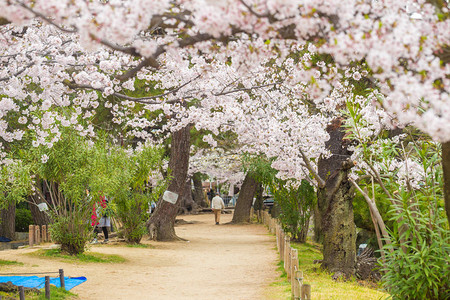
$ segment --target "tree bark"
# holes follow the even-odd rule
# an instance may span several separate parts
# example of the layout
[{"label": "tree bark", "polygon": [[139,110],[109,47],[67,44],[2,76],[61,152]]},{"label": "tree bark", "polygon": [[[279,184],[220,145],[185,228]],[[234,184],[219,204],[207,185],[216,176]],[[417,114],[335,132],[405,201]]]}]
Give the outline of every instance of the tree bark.
[{"label": "tree bark", "polygon": [[28,198],[30,202],[34,203],[35,204],[30,204],[29,206],[31,213],[33,219],[34,225],[47,225],[50,223],[50,219],[48,215],[44,212],[41,212],[37,206],[35,205],[40,203],[42,202],[38,200],[34,197],[28,197]]},{"label": "tree bark", "polygon": [[184,187],[184,188],[181,205],[181,212],[185,214],[196,213],[198,212],[198,207],[196,203],[194,202],[192,194],[191,180],[188,178]]},{"label": "tree bark", "polygon": [[442,164],[443,168],[444,184],[444,190],[445,208],[449,225],[450,225],[450,140],[449,142],[443,143],[442,146]]},{"label": "tree bark", "polygon": [[351,154],[347,149],[344,130],[341,128],[343,119],[335,119],[332,124],[326,128],[331,137],[326,143],[326,147],[331,151],[332,156],[326,159],[320,160],[318,166],[319,176],[325,180],[325,186],[318,189],[318,206],[320,213],[323,236],[323,252],[324,258],[322,263],[322,267],[332,272],[342,272],[347,277],[353,275],[355,271],[356,259],[356,230],[354,222],[353,208],[352,204],[353,196],[351,192],[351,184],[348,179],[348,174],[349,170],[353,164],[348,160]]},{"label": "tree bark", "polygon": [[254,195],[258,184],[248,172],[241,187],[239,195],[238,201],[237,201],[233,217],[231,223],[244,223],[250,221],[250,213]]},{"label": "tree bark", "polygon": [[160,241],[180,240],[180,238],[175,235],[174,223],[180,207],[180,200],[183,196],[186,181],[189,162],[190,144],[190,130],[191,126],[189,125],[177,131],[172,134],[171,150],[170,154],[169,165],[171,180],[167,190],[178,194],[177,202],[173,204],[162,199],[158,201],[156,208],[154,212],[149,219],[146,224],[150,234],[151,238]]},{"label": "tree bark", "polygon": [[15,216],[16,204],[14,203],[9,203],[7,207],[3,209],[0,210],[0,236],[10,238],[8,239],[15,240]]},{"label": "tree bark", "polygon": [[312,209],[313,209],[313,213],[314,231],[314,241],[318,243],[323,243],[323,234],[322,227],[321,214],[319,210],[318,203],[316,203]]},{"label": "tree bark", "polygon": [[203,192],[203,189],[201,177],[201,173],[198,172],[192,175],[194,176],[192,177],[194,185],[194,194],[193,192],[194,202],[200,207],[206,207],[208,206]]},{"label": "tree bark", "polygon": [[258,219],[258,223],[260,223],[262,222],[261,217],[261,212],[263,208],[263,194],[264,190],[262,184],[260,183],[258,183],[256,188],[255,191],[255,197],[256,199],[254,205],[254,209],[256,213]]}]

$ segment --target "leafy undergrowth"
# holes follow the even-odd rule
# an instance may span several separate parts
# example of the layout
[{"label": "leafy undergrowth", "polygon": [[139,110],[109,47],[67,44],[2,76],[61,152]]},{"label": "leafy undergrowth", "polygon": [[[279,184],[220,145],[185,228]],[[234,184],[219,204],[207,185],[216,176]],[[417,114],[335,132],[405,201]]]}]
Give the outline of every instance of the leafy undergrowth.
[{"label": "leafy undergrowth", "polygon": [[146,244],[126,244],[126,247],[135,248],[154,248],[153,246]]},{"label": "leafy undergrowth", "polygon": [[[72,300],[79,299],[76,294],[69,292],[71,291],[66,291],[65,289],[56,287],[52,285],[50,287],[50,299],[55,300]],[[32,292],[26,292],[25,295],[25,299],[28,300],[48,300],[45,296],[45,288],[41,289],[39,294]],[[18,299],[19,297],[18,292],[16,293],[11,294],[11,293],[0,292],[0,296],[2,296],[4,300],[5,299]]]},{"label": "leafy undergrowth", "polygon": [[94,252],[86,252],[81,254],[75,255],[70,255],[62,253],[59,249],[42,249],[31,253],[28,255],[37,256],[43,258],[57,259],[65,261],[75,262],[90,263],[121,263],[126,261],[124,258],[118,255],[103,254]]},{"label": "leafy undergrowth", "polygon": [[[368,287],[372,284],[360,283],[355,280],[343,281],[334,281],[329,273],[320,269],[320,264],[314,264],[313,261],[324,259],[319,245],[308,243],[303,244],[291,243],[291,247],[298,249],[299,261],[299,268],[303,273],[304,278],[302,283],[311,285],[311,298],[325,300],[335,299],[358,300],[362,299],[369,300],[378,300],[387,298],[390,295],[376,288]],[[282,296],[278,299],[291,299],[291,289],[281,261],[278,268],[282,273],[281,278],[284,283],[278,282],[272,283],[278,285],[285,284],[286,288]]]},{"label": "leafy undergrowth", "polygon": [[[65,300],[78,299],[77,295],[66,290],[62,288],[58,288],[54,286],[50,286],[50,299],[55,300]],[[41,293],[39,295],[33,294],[27,295],[26,298],[28,300],[28,299],[33,300],[48,300],[45,296],[45,289],[41,289]]]},{"label": "leafy undergrowth", "polygon": [[23,263],[21,262],[6,260],[0,259],[0,266],[13,265],[23,265]]}]

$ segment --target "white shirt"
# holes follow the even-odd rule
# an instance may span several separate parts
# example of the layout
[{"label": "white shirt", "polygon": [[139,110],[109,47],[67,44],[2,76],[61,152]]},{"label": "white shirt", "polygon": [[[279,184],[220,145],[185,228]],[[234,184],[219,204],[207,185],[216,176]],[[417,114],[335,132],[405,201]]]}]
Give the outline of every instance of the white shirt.
[{"label": "white shirt", "polygon": [[215,196],[212,200],[212,209],[221,209],[225,208],[225,205],[222,198],[221,197],[217,195],[218,196]]}]

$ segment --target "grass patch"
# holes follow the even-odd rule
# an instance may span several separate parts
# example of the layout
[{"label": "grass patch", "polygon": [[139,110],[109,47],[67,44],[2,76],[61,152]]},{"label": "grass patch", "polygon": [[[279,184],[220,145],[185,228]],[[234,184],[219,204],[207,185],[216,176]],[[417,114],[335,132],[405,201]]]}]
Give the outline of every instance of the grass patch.
[{"label": "grass patch", "polygon": [[89,252],[71,256],[67,254],[61,252],[60,249],[43,249],[30,253],[29,255],[37,256],[43,258],[54,258],[59,259],[65,261],[77,262],[88,263],[121,263],[126,261],[124,258],[118,255],[103,254],[94,252]]},{"label": "grass patch", "polygon": [[280,275],[278,279],[274,282],[273,282],[266,288],[265,293],[264,300],[273,299],[277,299],[277,300],[281,299],[290,300],[291,298],[290,287],[290,283],[286,280],[287,275],[285,271],[283,266],[283,262],[278,262],[277,267],[277,271]]},{"label": "grass patch", "polygon": [[[299,261],[299,268],[303,273],[304,278],[303,283],[311,285],[311,299],[340,299],[357,300],[361,299],[370,300],[376,300],[385,299],[390,295],[382,291],[360,285],[356,280],[352,280],[344,282],[337,282],[332,279],[330,273],[327,272],[320,269],[320,264],[313,264],[313,260],[319,260],[323,259],[320,245],[309,243],[301,244],[295,243],[291,243],[291,247],[298,249]],[[283,299],[290,299],[290,282],[288,282],[283,266],[283,262],[280,262],[278,269],[283,272],[282,277],[288,286],[286,294],[283,295]]]},{"label": "grass patch", "polygon": [[[52,300],[66,300],[79,299],[77,295],[66,290],[62,288],[54,287],[56,286],[51,285],[50,288],[50,295]],[[40,291],[42,293],[38,294],[33,292],[26,292],[24,297],[28,300],[47,300],[47,298],[45,298],[45,288],[40,289]],[[18,297],[17,293],[10,294],[5,292],[0,292],[0,296],[5,297],[3,298],[9,299]]]},{"label": "grass patch", "polygon": [[21,262],[6,260],[0,259],[0,266],[13,265],[23,265],[23,263]]},{"label": "grass patch", "polygon": [[125,246],[132,248],[151,248],[151,246],[146,244],[128,244]]},{"label": "grass patch", "polygon": [[[77,295],[66,290],[62,288],[58,288],[54,286],[50,286],[50,298],[53,300],[59,300],[74,299],[78,299]],[[29,294],[26,295],[26,299],[35,300],[47,300],[47,298],[45,298],[45,289],[41,289],[41,293],[39,295],[35,294]]]}]

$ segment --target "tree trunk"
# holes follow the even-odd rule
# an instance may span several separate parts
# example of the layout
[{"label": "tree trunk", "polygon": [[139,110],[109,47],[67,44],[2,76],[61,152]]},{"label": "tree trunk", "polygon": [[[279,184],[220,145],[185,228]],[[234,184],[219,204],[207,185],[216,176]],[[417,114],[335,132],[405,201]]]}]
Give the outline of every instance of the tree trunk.
[{"label": "tree trunk", "polygon": [[181,212],[185,214],[196,213],[198,212],[198,207],[196,203],[195,203],[193,199],[192,194],[191,180],[188,178],[184,187],[184,190],[182,194],[181,208]]},{"label": "tree trunk", "polygon": [[444,190],[445,204],[445,208],[449,225],[450,225],[450,140],[449,142],[443,143],[442,146],[442,161],[444,181]]},{"label": "tree trunk", "polygon": [[16,205],[15,203],[11,203],[5,208],[0,210],[0,236],[8,238],[12,240],[15,240],[15,215]]},{"label": "tree trunk", "polygon": [[193,195],[194,201],[199,207],[206,207],[208,206],[203,192],[202,182],[201,177],[201,173],[198,172],[192,175],[194,176],[192,177],[194,185],[194,191]]},{"label": "tree trunk", "polygon": [[261,216],[261,212],[263,208],[263,191],[264,191],[263,187],[261,183],[258,183],[255,191],[255,195],[256,201],[255,199],[254,209],[256,213],[258,219],[258,223],[261,223],[262,221],[260,217]]},{"label": "tree trunk", "polygon": [[35,205],[40,203],[42,202],[38,200],[34,197],[29,196],[28,199],[31,202],[35,204],[30,204],[29,206],[31,213],[33,219],[34,225],[47,225],[50,223],[50,219],[48,215],[44,212],[39,210],[39,208]]},{"label": "tree trunk", "polygon": [[306,220],[304,226],[301,230],[298,236],[298,239],[297,239],[299,243],[306,243],[308,231],[309,229],[309,220]]},{"label": "tree trunk", "polygon": [[331,151],[332,156],[326,159],[320,160],[318,166],[319,176],[325,180],[325,186],[318,189],[318,206],[321,217],[322,232],[324,237],[323,244],[323,252],[324,258],[322,263],[322,267],[332,272],[342,272],[347,277],[353,275],[355,271],[356,257],[356,231],[352,204],[353,196],[351,192],[351,184],[348,179],[348,171],[354,165],[348,160],[351,154],[347,149],[346,139],[344,139],[345,133],[342,127],[342,119],[335,119],[332,124],[326,128],[331,137],[326,143],[326,147]]},{"label": "tree trunk", "polygon": [[244,223],[250,221],[250,213],[254,195],[257,187],[257,183],[248,172],[242,185],[236,205],[232,221],[232,223]]},{"label": "tree trunk", "polygon": [[183,191],[185,187],[189,162],[190,144],[190,130],[191,126],[189,125],[172,134],[171,151],[169,162],[169,165],[171,180],[167,190],[174,193],[178,194],[178,198],[175,204],[169,202],[162,199],[158,201],[155,211],[147,222],[147,227],[149,231],[151,238],[160,241],[164,241],[179,240],[175,233],[174,225],[177,214],[180,207],[180,200],[183,195]]},{"label": "tree trunk", "polygon": [[321,224],[322,224],[321,218],[321,214],[319,210],[318,203],[316,203],[313,208],[313,213],[314,233],[314,241],[318,243],[323,243],[323,233]]}]

